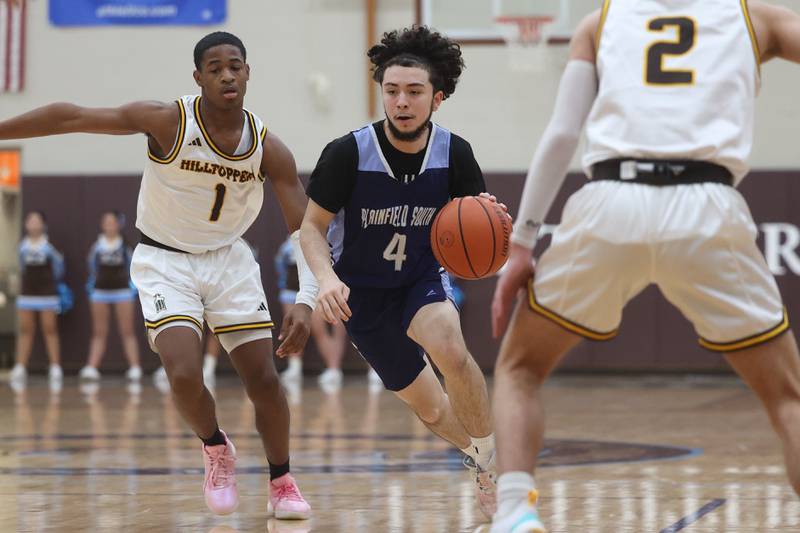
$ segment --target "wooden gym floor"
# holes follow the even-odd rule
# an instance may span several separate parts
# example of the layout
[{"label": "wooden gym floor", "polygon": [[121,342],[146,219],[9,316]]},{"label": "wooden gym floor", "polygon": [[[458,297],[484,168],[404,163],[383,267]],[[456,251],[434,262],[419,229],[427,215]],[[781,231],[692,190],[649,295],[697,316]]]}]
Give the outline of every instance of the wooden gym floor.
[{"label": "wooden gym floor", "polygon": [[[81,390],[73,378],[66,380],[61,393],[51,393],[45,380],[30,378],[27,389],[18,393],[2,383],[0,392],[0,532],[266,532],[471,532],[484,521],[474,503],[473,486],[455,451],[433,437],[390,393],[369,394],[365,378],[352,376],[338,394],[324,395],[308,377],[304,388],[291,394],[293,420],[292,465],[302,491],[313,507],[314,519],[303,523],[267,520],[265,460],[252,421],[252,409],[235,378],[218,378],[216,390],[220,423],[237,445],[241,508],[229,517],[215,517],[206,510],[201,493],[202,465],[199,443],[180,421],[168,394],[162,394],[146,380],[138,391],[117,380],[105,379],[97,391]],[[786,482],[778,443],[752,394],[730,377],[565,377],[558,378],[547,387],[548,439],[536,477],[542,494],[541,514],[552,533],[646,533],[777,532],[800,531],[800,503]]]}]

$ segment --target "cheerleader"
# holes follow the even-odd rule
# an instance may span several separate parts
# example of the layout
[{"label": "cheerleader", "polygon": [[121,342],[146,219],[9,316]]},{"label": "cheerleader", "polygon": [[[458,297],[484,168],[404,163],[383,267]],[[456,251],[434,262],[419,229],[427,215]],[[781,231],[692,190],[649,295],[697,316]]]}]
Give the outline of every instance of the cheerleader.
[{"label": "cheerleader", "polygon": [[[312,313],[311,332],[326,368],[317,378],[319,386],[326,392],[331,393],[340,389],[343,377],[341,365],[346,346],[347,336],[345,328],[341,322],[331,325],[327,323],[318,308]],[[279,249],[275,257],[275,267],[278,274],[279,299],[283,308],[284,314],[295,304],[299,283],[297,266],[290,240],[288,238]],[[290,355],[287,368],[282,372],[281,376],[285,385],[289,385],[299,382],[302,377],[302,353]],[[371,386],[376,382],[382,387],[382,383],[375,372],[368,373]]]},{"label": "cheerleader", "polygon": [[42,212],[32,211],[26,215],[24,224],[26,234],[19,246],[19,264],[22,281],[21,292],[17,299],[18,319],[18,327],[16,363],[10,374],[12,385],[23,386],[27,376],[27,366],[30,358],[36,330],[36,317],[39,315],[46,348],[50,362],[49,379],[52,387],[59,388],[63,379],[63,373],[60,363],[60,347],[57,318],[62,309],[58,286],[64,275],[64,264],[63,257],[48,240],[45,216]]},{"label": "cheerleader", "polygon": [[125,376],[132,381],[140,381],[142,374],[139,359],[138,343],[134,331],[134,319],[136,291],[132,287],[129,274],[132,251],[120,234],[124,221],[124,216],[116,211],[109,211],[102,214],[100,225],[101,233],[90,249],[88,260],[90,277],[87,286],[91,305],[92,327],[92,334],[87,362],[80,372],[79,377],[85,380],[98,380],[100,376],[99,367],[105,352],[111,312],[113,307],[126,358],[130,367]]}]

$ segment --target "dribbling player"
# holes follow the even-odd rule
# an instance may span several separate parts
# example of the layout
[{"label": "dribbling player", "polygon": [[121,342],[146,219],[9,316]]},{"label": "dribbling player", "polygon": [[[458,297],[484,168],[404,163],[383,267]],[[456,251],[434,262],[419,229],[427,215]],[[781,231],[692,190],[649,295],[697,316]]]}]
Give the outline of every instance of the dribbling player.
[{"label": "dribbling player", "polygon": [[[343,321],[354,344],[390,390],[396,393],[433,432],[463,450],[475,473],[476,489],[481,510],[490,517],[494,510],[494,443],[485,378],[466,347],[448,278],[434,258],[430,244],[430,232],[434,214],[452,198],[486,193],[483,176],[468,142],[429,120],[443,100],[453,94],[463,66],[459,45],[423,26],[385,33],[380,43],[369,50],[375,80],[381,87],[386,118],[332,141],[324,150],[310,179],[308,193],[310,200],[301,231],[303,244],[311,267],[320,282],[319,304],[329,323]],[[427,354],[445,377],[446,394],[423,352]]]}]

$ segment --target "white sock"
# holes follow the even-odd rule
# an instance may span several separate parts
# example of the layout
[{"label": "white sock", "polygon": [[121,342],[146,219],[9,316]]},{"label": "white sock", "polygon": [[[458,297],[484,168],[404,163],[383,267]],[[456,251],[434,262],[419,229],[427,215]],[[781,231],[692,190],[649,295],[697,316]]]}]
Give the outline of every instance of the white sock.
[{"label": "white sock", "polygon": [[523,502],[527,501],[529,492],[535,488],[535,484],[533,476],[529,473],[521,471],[503,473],[497,480],[497,493],[498,515],[502,516],[510,514],[513,510]]},{"label": "white sock", "polygon": [[217,358],[210,354],[205,354],[204,359],[204,370],[208,372],[214,372],[216,367],[217,362]]},{"label": "white sock", "polygon": [[474,450],[471,445],[466,448],[464,448],[460,450],[463,454],[470,457],[474,460],[475,460],[475,455]]},{"label": "white sock", "polygon": [[479,438],[471,437],[471,446],[472,450],[470,454],[481,468],[487,469],[491,458],[495,450],[495,438],[493,432],[487,436]]},{"label": "white sock", "polygon": [[288,363],[288,370],[293,371],[298,371],[298,372],[302,370],[302,359],[299,357],[290,357]]}]

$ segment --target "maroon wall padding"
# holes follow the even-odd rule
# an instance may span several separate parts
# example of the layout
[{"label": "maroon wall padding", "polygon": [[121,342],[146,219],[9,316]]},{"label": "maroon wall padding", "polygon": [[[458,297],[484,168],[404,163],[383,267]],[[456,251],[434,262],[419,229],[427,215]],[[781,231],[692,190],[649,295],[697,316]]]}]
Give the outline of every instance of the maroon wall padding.
[{"label": "maroon wall padding", "polygon": [[[118,209],[127,215],[126,238],[134,244],[138,238],[134,223],[140,176],[26,176],[22,181],[24,213],[32,209],[43,210],[48,217],[50,238],[54,245],[65,254],[68,283],[75,293],[75,307],[60,319],[63,365],[68,372],[80,369],[86,358],[91,325],[85,287],[87,276],[86,255],[98,232],[100,214],[106,209]],[[722,357],[698,347],[692,327],[661,295],[657,288],[649,287],[625,308],[620,336],[608,342],[583,342],[566,357],[561,368],[585,371],[723,371],[727,369]],[[800,212],[791,207],[800,196],[800,172],[787,171],[753,172],[741,187],[757,223],[786,223],[800,227]],[[494,278],[461,283],[466,295],[462,324],[469,348],[484,370],[492,369],[499,344],[491,339],[490,303],[495,282]],[[256,247],[272,315],[279,326],[282,314],[277,294],[273,257],[288,233],[270,187],[266,185],[264,209],[245,237]],[[487,188],[508,205],[512,215],[517,211],[524,174],[487,174]],[[787,274],[777,277],[791,319],[800,305],[800,283],[796,274],[787,268]],[[102,370],[112,372],[126,368],[113,320],[108,349]],[[582,176],[570,175],[546,222],[557,223],[566,198],[586,182]],[[159,362],[146,346],[143,326],[139,328],[144,368],[151,371]],[[37,338],[32,361],[32,369],[43,369],[46,361],[42,340]],[[310,341],[304,364],[308,370],[319,370],[323,364]],[[344,364],[345,369],[365,369],[365,364],[350,346]],[[222,368],[230,368],[227,357],[223,357]],[[760,233],[759,244],[763,249],[763,237]],[[136,319],[142,324],[140,312]]]},{"label": "maroon wall padding", "polygon": [[[140,176],[25,176],[22,187],[23,211],[36,210],[44,211],[48,219],[50,241],[65,255],[66,269],[66,281],[75,294],[75,307],[60,318],[63,368],[69,373],[82,367],[87,357],[91,327],[88,298],[85,288],[88,274],[87,257],[89,249],[99,233],[99,222],[102,212],[113,208],[126,214],[125,238],[132,244],[138,243],[138,232],[135,228],[136,206],[140,180]],[[278,205],[267,184],[265,202],[261,213],[245,237],[256,248],[269,307],[274,320],[279,327],[282,314],[277,292],[276,277],[273,259],[278,248],[287,236],[287,230]],[[122,371],[127,367],[115,325],[112,318],[108,349],[100,371]],[[137,321],[143,369],[149,371],[160,365],[157,355],[150,351],[144,333],[143,317],[137,303]],[[46,363],[44,345],[38,334],[31,363],[31,370],[44,370]],[[344,364],[347,369],[367,369],[366,364],[349,345]],[[311,341],[306,353],[305,366],[312,370],[322,369],[323,364]],[[224,371],[232,368],[226,355],[220,359],[220,369]],[[280,360],[277,365],[281,368],[286,364]],[[277,339],[277,328],[273,335]]]},{"label": "maroon wall padding", "polygon": [[[604,342],[584,341],[572,350],[562,363],[561,368],[582,371],[727,371],[728,367],[721,355],[704,350],[697,343],[697,337],[691,325],[674,307],[667,303],[657,288],[651,285],[630,302],[624,311],[620,333],[615,339]],[[753,171],[742,184],[739,190],[747,200],[757,226],[766,223],[786,223],[800,227],[800,212],[792,207],[800,196],[800,171]],[[488,368],[497,351],[497,344],[490,341],[489,309],[494,280],[482,280],[473,283],[468,292],[463,324],[471,348],[484,368]],[[517,174],[491,175],[487,180],[487,187],[508,205],[512,215],[517,212],[524,176]],[[800,316],[796,311],[800,310],[800,272],[793,272],[787,268],[787,275],[776,276],[790,319]],[[568,197],[586,182],[584,176],[570,174],[545,221],[552,224],[558,223],[562,209]],[[764,251],[763,233],[759,232],[758,246]],[[548,242],[549,236],[536,248],[539,254]],[[475,307],[482,311],[475,314]]]}]

